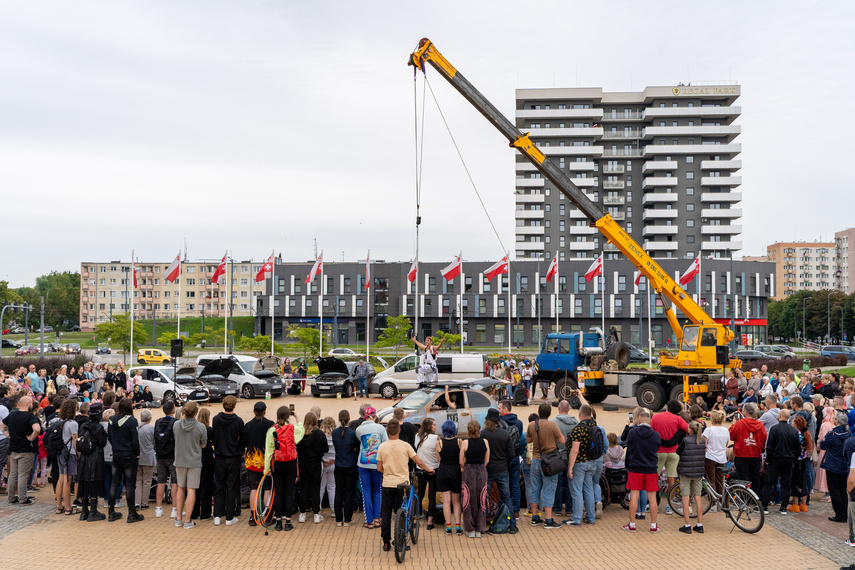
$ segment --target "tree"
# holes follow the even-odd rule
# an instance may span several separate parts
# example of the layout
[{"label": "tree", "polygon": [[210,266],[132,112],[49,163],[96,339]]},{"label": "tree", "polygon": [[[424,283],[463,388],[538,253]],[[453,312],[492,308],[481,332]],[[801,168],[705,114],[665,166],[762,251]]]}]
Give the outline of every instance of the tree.
[{"label": "tree", "polygon": [[444,347],[452,346],[459,346],[461,341],[461,334],[453,334],[440,330],[439,330],[432,336],[441,340],[444,340]]},{"label": "tree", "polygon": [[395,351],[395,357],[397,360],[399,348],[409,342],[408,333],[412,328],[409,317],[405,315],[401,315],[396,317],[389,317],[386,321],[387,325],[379,336],[375,346],[382,347],[394,347]]},{"label": "tree", "polygon": [[170,345],[172,339],[177,339],[177,332],[170,332],[166,331],[159,335],[156,341],[158,345]]},{"label": "tree", "polygon": [[320,330],[308,327],[301,327],[295,324],[291,324],[287,330],[287,337],[295,339],[295,345],[302,350],[304,358],[310,355],[318,355],[320,351]]},{"label": "tree", "polygon": [[97,336],[108,339],[112,346],[118,345],[126,352],[134,352],[137,347],[148,344],[149,334],[144,326],[138,321],[134,321],[133,325],[134,337],[134,348],[130,347],[131,329],[129,315],[125,314],[116,314],[111,322],[98,323],[95,328],[95,332]]},{"label": "tree", "polygon": [[[271,340],[269,336],[259,335],[255,337],[244,336],[240,338],[238,345],[239,349],[243,351],[259,353],[259,355],[263,355],[270,351],[271,347]],[[284,349],[278,344],[274,343],[274,355],[284,355],[285,353]]]},{"label": "tree", "polygon": [[[225,334],[225,327],[220,327],[220,328],[212,332],[209,338],[212,342],[211,344],[214,346],[218,346],[218,341],[224,338]],[[233,341],[236,335],[235,331],[230,329],[228,332],[231,341]]]},{"label": "tree", "polygon": [[44,296],[45,307],[44,316],[44,324],[56,327],[66,324],[75,323],[79,321],[80,299],[80,273],[67,271],[65,272],[53,272],[36,278],[35,287],[23,287],[18,289],[17,293],[20,297],[34,308],[30,312],[29,319],[31,323],[38,323],[40,316],[40,297]]}]

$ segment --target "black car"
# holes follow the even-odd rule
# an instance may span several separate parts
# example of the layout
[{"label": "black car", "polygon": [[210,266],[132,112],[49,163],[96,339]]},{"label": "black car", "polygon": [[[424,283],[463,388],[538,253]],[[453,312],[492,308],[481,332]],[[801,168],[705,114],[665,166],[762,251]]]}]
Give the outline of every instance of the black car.
[{"label": "black car", "polygon": [[68,332],[80,332],[81,329],[80,329],[79,325],[71,325],[65,329],[67,333]]},{"label": "black car", "polygon": [[111,354],[111,349],[106,343],[102,343],[100,344],[99,344],[95,351],[95,354]]},{"label": "black car", "polygon": [[231,366],[226,365],[220,360],[213,360],[198,370],[196,365],[184,366],[177,371],[177,375],[184,376],[194,376],[208,391],[212,401],[216,400],[221,401],[227,396],[239,396],[240,388],[238,383],[228,379],[228,375],[231,371]]},{"label": "black car", "polygon": [[[629,362],[634,363],[649,363],[648,354],[633,345],[629,345],[630,347],[630,358]],[[659,359],[657,356],[652,356],[652,363],[658,363]]]},{"label": "black car", "polygon": [[735,352],[734,357],[742,361],[743,364],[752,364],[760,361],[773,360],[778,360],[781,358],[772,354],[767,354],[760,351],[752,350],[739,350]]},{"label": "black car", "polygon": [[21,348],[22,344],[22,343],[12,340],[4,338],[2,341],[2,348]]},{"label": "black car", "polygon": [[[341,393],[345,397],[353,397],[354,393],[358,388],[358,380],[354,374],[359,362],[346,362],[334,357],[329,356],[316,358],[314,362],[318,365],[319,373],[315,378],[314,383],[311,387],[313,397],[319,397],[324,394],[332,394]],[[367,363],[370,370],[368,377],[369,386],[376,373],[371,364]]]}]

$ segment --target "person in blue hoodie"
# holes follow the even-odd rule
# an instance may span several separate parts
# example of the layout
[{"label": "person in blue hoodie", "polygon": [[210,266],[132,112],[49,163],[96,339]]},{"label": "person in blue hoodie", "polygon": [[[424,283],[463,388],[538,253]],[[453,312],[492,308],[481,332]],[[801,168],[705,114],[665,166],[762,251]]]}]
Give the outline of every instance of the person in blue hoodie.
[{"label": "person in blue hoodie", "polygon": [[[627,441],[626,466],[628,471],[627,488],[631,493],[629,513],[629,523],[622,527],[625,531],[636,532],[635,520],[640,491],[644,490],[650,493],[655,493],[658,489],[658,475],[657,471],[658,453],[661,442],[661,436],[650,425],[650,413],[644,409],[638,413],[637,425],[628,432]],[[660,529],[657,524],[657,508],[650,508],[651,522],[650,531],[659,533]]]},{"label": "person in blue hoodie", "polygon": [[518,418],[516,414],[512,412],[512,402],[509,400],[502,400],[499,404],[500,420],[499,425],[511,434],[516,427],[515,455],[511,459],[508,466],[508,471],[510,487],[511,502],[513,506],[515,519],[519,519],[519,513],[521,496],[520,479],[520,472],[526,447],[525,433],[522,422]]}]

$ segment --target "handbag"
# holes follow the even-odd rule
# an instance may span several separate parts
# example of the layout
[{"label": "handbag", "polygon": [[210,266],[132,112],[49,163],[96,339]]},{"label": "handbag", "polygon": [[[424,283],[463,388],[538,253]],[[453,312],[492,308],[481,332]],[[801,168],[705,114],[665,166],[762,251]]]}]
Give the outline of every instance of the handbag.
[{"label": "handbag", "polygon": [[[545,453],[541,450],[541,468],[544,475],[549,476],[555,475],[566,470],[567,466],[557,449],[554,449]],[[539,432],[539,418],[535,422],[535,430],[538,440],[537,444],[540,449]]]}]

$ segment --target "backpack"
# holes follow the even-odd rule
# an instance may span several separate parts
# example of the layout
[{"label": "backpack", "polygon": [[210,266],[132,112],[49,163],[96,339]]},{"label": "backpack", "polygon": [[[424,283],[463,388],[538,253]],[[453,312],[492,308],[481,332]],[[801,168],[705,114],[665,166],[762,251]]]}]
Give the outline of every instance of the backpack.
[{"label": "backpack", "polygon": [[91,430],[85,428],[80,430],[80,433],[77,440],[77,452],[86,455],[94,453],[95,449],[95,444]]},{"label": "backpack", "polygon": [[526,452],[525,445],[521,441],[521,433],[516,423],[507,422],[506,420],[500,419],[500,424],[510,437],[512,442],[514,442],[514,446],[517,456],[523,456]]},{"label": "backpack", "polygon": [[63,453],[66,447],[62,435],[63,429],[66,422],[58,417],[54,417],[48,423],[43,440],[43,444],[45,449],[49,455],[57,456]]},{"label": "backpack", "polygon": [[174,453],[174,434],[173,429],[174,418],[168,416],[158,419],[155,424],[154,439],[156,456],[161,457],[167,456]]},{"label": "backpack", "polygon": [[606,448],[602,431],[599,426],[588,423],[586,426],[588,431],[589,441],[589,450],[588,454],[591,459],[598,459],[604,455]]},{"label": "backpack", "polygon": [[511,514],[506,504],[502,501],[499,505],[495,515],[490,522],[489,531],[494,534],[503,534],[508,532],[510,528]]},{"label": "backpack", "polygon": [[289,424],[282,426],[276,426],[274,436],[274,460],[280,462],[294,461],[297,457],[296,445],[294,439],[294,426]]}]

